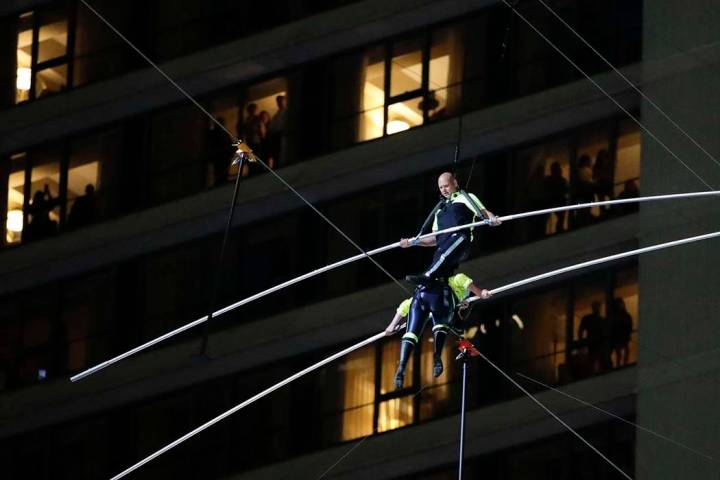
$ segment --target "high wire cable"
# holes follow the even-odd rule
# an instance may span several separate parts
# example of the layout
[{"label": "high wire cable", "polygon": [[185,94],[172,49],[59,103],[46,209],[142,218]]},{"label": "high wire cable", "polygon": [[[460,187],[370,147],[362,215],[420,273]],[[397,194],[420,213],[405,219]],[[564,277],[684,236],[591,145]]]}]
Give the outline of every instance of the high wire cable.
[{"label": "high wire cable", "polygon": [[[165,446],[110,479],[117,480],[123,477],[204,430],[280,388],[321,367],[347,354],[387,336],[384,330],[326,358],[304,369],[268,388],[230,409]],[[639,254],[712,238],[720,236],[720,231],[713,233],[682,239],[636,250],[619,255],[625,256]],[[548,274],[534,276],[524,280],[499,287],[490,291],[495,293],[507,290],[557,274],[558,270],[554,270]],[[574,270],[587,266],[614,260],[618,254],[588,262],[584,262],[570,267],[566,267],[566,271]],[[547,410],[545,407],[504,372],[483,356],[484,359],[527,394],[543,408]],[[580,436],[570,427],[552,412],[548,410],[551,415],[568,428],[600,455],[608,459]],[[406,325],[401,325],[398,330],[402,329]]]},{"label": "high wire cable", "polygon": [[[596,265],[613,261],[628,257],[663,249],[713,238],[720,236],[720,231],[714,232],[653,245],[595,259],[568,266],[533,276],[490,290],[490,294],[493,295],[522,286],[570,272]],[[474,296],[466,300],[469,303],[475,302],[481,298]]]},{"label": "high wire cable", "polygon": [[711,160],[720,167],[720,161],[707,150],[692,136],[676,122],[654,101],[647,95],[593,46],[543,0],[537,0],[542,5],[556,18],[580,40],[588,47],[607,65],[634,90],[644,99],[672,125],[688,139]]},{"label": "high wire cable", "polygon": [[684,161],[637,118],[611,95],[564,52],[558,47],[531,22],[506,0],[501,0],[507,7],[514,11],[516,15],[545,41],[588,80],[592,84],[621,110],[645,132],[649,135],[666,151],[682,165],[703,184],[710,190],[714,188],[707,182]]},{"label": "high wire cable", "polygon": [[[333,263],[291,279],[245,298],[212,313],[212,317],[216,317],[290,286],[321,274],[362,259],[368,256],[372,256],[401,246],[396,242]],[[631,203],[672,200],[684,198],[698,198],[720,195],[720,191],[703,191],[686,193],[661,195],[624,199],[611,200],[543,209],[498,217],[503,222],[556,212],[590,208],[597,206],[616,205]],[[174,336],[204,323],[209,320],[207,315],[164,334],[119,355],[83,371],[71,377],[71,381],[75,382],[99,371],[109,366]],[[449,233],[482,225],[486,225],[486,220],[472,223],[425,234],[418,237],[419,239],[428,238],[443,233]]]},{"label": "high wire cable", "polygon": [[515,374],[522,378],[542,387],[557,393],[602,413],[610,417],[637,428],[642,431],[652,435],[656,437],[711,461],[717,463],[719,461],[713,457],[698,450],[681,443],[671,438],[635,423],[611,412],[554,387],[546,384],[538,380],[516,371]]},{"label": "high wire cable", "polygon": [[633,480],[631,476],[630,476],[620,468],[611,460],[582,436],[574,429],[540,401],[509,375],[503,370],[485,356],[482,352],[478,351],[480,357],[493,368],[497,371],[520,390],[530,399],[546,412],[550,415],[603,459],[616,470],[625,478],[629,480]]},{"label": "high wire cable", "polygon": [[248,399],[186,434],[113,477],[111,480],[117,480],[137,469],[164,453],[190,438],[231,415],[280,388],[334,360],[372,343],[386,336],[385,330],[330,356],[319,362],[304,369]]},{"label": "high wire cable", "polygon": [[80,0],[81,3],[96,16],[117,35],[137,53],[145,60],[159,73],[197,107],[203,112],[219,127],[228,134],[230,138],[235,139],[231,132],[209,112],[184,89],[176,82],[161,68],[147,56],[127,38],[85,0]]}]

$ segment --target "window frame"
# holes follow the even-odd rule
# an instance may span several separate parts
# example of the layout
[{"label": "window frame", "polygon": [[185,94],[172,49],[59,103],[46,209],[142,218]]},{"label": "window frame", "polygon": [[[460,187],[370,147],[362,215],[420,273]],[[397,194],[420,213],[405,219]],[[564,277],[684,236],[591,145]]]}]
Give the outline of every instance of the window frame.
[{"label": "window frame", "polygon": [[[75,9],[71,3],[65,2],[57,5],[25,11],[17,15],[18,19],[23,16],[28,14],[32,14],[32,32],[30,76],[30,88],[27,99],[19,102],[15,100],[14,105],[18,105],[61,93],[72,88],[73,85],[75,29],[76,20]],[[43,25],[41,21],[42,14],[51,8],[57,8],[64,13],[67,23],[67,43],[65,53],[62,55],[38,63],[39,49],[39,33]],[[64,87],[57,92],[52,92],[39,98],[36,91],[37,74],[46,69],[60,66],[65,64],[67,68]]]}]

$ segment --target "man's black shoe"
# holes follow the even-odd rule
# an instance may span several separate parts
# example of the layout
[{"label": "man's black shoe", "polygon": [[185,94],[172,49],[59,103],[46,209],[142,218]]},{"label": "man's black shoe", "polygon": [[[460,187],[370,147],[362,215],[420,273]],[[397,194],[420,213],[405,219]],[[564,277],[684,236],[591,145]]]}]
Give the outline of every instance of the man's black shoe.
[{"label": "man's black shoe", "polygon": [[435,355],[433,359],[433,376],[436,378],[440,376],[442,374],[443,370],[443,364],[441,359],[439,356]]},{"label": "man's black shoe", "polygon": [[397,390],[399,390],[403,388],[404,378],[404,370],[399,368],[396,373],[394,380],[394,383]]}]

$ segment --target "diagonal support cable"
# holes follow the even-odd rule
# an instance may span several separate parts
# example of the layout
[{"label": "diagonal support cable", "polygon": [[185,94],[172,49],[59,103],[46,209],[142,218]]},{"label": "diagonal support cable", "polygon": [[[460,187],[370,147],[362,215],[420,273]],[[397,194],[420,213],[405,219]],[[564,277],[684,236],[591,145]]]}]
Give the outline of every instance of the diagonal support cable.
[{"label": "diagonal support cable", "polygon": [[718,460],[711,456],[657,432],[633,422],[611,412],[579,398],[559,389],[546,384],[538,380],[516,371],[516,375],[535,384],[564,396],[615,419],[632,426],[642,431],[650,434],[656,437],[711,461],[718,463]]},{"label": "diagonal support cable", "polygon": [[558,47],[531,22],[506,0],[501,0],[506,6],[515,12],[515,14],[544,40],[579,72],[603,94],[610,100],[647,134],[652,138],[666,151],[682,165],[705,186],[710,190],[714,188],[707,182],[692,168],[684,161],[635,116],[617,100],[612,96],[563,51]]},{"label": "diagonal support cable", "polygon": [[526,395],[530,399],[569,431],[603,459],[616,470],[625,478],[629,480],[633,480],[631,476],[630,476],[620,468],[611,460],[590,443],[574,429],[523,387],[509,375],[490,360],[481,352],[479,352],[479,356],[489,364],[493,368],[497,371]]},{"label": "diagonal support cable", "polygon": [[600,52],[594,47],[543,0],[538,0],[545,8],[590,49],[607,65],[634,90],[644,99],[672,125],[679,131],[710,159],[717,165],[720,166],[720,161],[706,149],[692,136],[675,121],[654,101],[647,95]]}]

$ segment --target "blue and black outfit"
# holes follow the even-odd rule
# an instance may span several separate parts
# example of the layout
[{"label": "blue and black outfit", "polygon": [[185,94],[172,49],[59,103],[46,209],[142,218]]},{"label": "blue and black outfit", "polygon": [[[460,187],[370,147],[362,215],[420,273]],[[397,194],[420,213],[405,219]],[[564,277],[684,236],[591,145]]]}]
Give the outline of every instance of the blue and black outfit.
[{"label": "blue and black outfit", "polygon": [[441,355],[447,334],[452,325],[456,303],[453,290],[446,280],[441,280],[432,280],[425,284],[417,287],[412,298],[404,301],[397,310],[399,314],[408,316],[407,329],[401,340],[400,362],[395,377],[395,384],[398,389],[402,388],[405,368],[414,348],[418,343],[428,319],[432,318],[433,325],[434,349],[433,376],[438,377],[443,371]]},{"label": "blue and black outfit", "polygon": [[[421,275],[427,278],[435,278],[446,279],[451,276],[462,262],[469,256],[471,243],[473,239],[472,229],[465,229],[456,232],[440,234],[436,238],[437,246],[430,267]],[[478,221],[478,218],[487,219],[483,213],[485,207],[474,194],[461,190],[451,194],[448,198],[440,202],[435,210],[432,231],[437,231]]]}]

